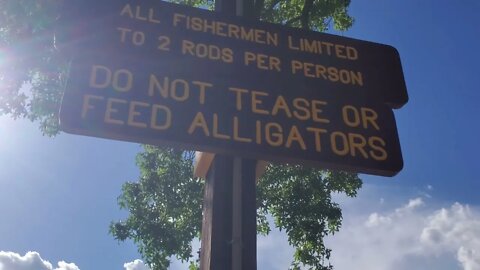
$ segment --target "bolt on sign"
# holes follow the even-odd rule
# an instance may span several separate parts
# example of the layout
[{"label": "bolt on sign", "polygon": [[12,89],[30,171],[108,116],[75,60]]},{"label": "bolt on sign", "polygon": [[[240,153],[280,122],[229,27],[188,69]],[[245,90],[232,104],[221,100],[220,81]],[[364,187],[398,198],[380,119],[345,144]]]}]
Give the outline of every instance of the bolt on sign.
[{"label": "bolt on sign", "polygon": [[80,3],[74,10],[79,20],[72,15],[63,25],[75,34],[68,44],[74,53],[60,115],[62,129],[70,133],[158,145],[164,145],[272,161],[301,164],[373,174],[392,176],[402,169],[403,163],[393,110],[402,107],[408,99],[399,56],[394,48],[386,45],[228,16],[208,11],[154,0],[111,0],[102,2],[93,10],[84,3]]}]

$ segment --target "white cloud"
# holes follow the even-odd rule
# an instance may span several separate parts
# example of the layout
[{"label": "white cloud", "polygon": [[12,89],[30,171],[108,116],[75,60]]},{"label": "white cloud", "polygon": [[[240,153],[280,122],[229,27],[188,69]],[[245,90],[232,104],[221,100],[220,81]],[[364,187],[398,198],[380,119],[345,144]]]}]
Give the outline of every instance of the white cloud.
[{"label": "white cloud", "polygon": [[365,223],[366,226],[369,227],[373,227],[378,226],[382,224],[387,224],[391,223],[391,218],[389,217],[382,216],[377,213],[372,213],[368,218],[368,219]]},{"label": "white cloud", "polygon": [[[13,252],[0,251],[0,270],[81,270],[78,266],[73,263],[68,263],[64,261],[60,261],[57,263],[57,267],[54,268],[52,264],[48,261],[43,259],[38,252],[34,252],[30,251],[23,256],[17,253]],[[137,259],[132,262],[125,263],[124,266],[125,270],[151,270],[141,260]]]},{"label": "white cloud", "polygon": [[141,260],[137,259],[132,262],[125,263],[124,266],[125,270],[150,270],[150,268],[144,264],[145,263]]},{"label": "white cloud", "polygon": [[23,256],[14,252],[10,252],[0,251],[0,270],[80,270],[74,263],[67,263],[63,261],[58,262],[58,267],[54,268],[52,264],[48,261],[41,258],[40,254],[37,252],[28,252]]},{"label": "white cloud", "polygon": [[392,219],[397,218],[406,214],[410,212],[423,205],[425,204],[421,198],[414,198],[416,199],[411,199],[407,204],[402,207],[395,209],[394,214],[383,216],[380,214],[375,212],[371,214],[370,214],[365,224],[366,227],[373,227],[383,225],[389,225],[392,223]]},{"label": "white cloud", "polygon": [[78,266],[77,266],[73,263],[68,263],[64,261],[61,261],[57,263],[59,268],[54,269],[56,270],[80,270]]},{"label": "white cloud", "polygon": [[382,270],[419,269],[452,269],[475,270],[480,269],[480,212],[472,210],[469,206],[456,203],[447,208],[437,209],[430,209],[420,197],[411,200],[404,206],[381,213],[361,214],[354,217],[345,217],[343,228],[334,236],[328,238],[327,246],[333,249],[331,261],[336,270],[357,269]]},{"label": "white cloud", "polygon": [[402,210],[404,210],[402,209],[409,211],[409,210],[413,210],[423,205],[424,205],[423,199],[421,198],[417,198],[409,200],[408,204],[402,208],[399,209]]},{"label": "white cloud", "polygon": [[476,249],[466,249],[466,248],[462,246],[458,251],[457,253],[457,257],[460,263],[461,263],[465,270],[476,270],[480,269],[480,256],[478,248]]},{"label": "white cloud", "polygon": [[462,205],[456,202],[448,209],[441,209],[428,218],[428,225],[423,229],[420,237],[420,241],[426,252],[432,253],[438,255],[446,252],[455,253],[459,262],[462,264],[465,270],[480,269],[480,218],[478,212],[473,212],[468,205]]}]

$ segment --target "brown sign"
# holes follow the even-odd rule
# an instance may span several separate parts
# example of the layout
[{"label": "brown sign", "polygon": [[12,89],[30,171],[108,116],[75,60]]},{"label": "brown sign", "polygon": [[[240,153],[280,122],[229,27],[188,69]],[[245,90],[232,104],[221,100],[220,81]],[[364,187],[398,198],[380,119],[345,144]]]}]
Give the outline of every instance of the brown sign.
[{"label": "brown sign", "polygon": [[267,160],[305,164],[390,176],[401,170],[403,163],[392,107],[400,107],[408,101],[398,54],[394,48],[385,45],[235,18],[228,18],[212,12],[156,1],[132,1],[125,0],[102,3],[88,23],[77,27],[75,47],[77,55],[73,62],[61,112],[61,125],[66,132],[152,144],[165,144],[203,151],[236,155]]}]

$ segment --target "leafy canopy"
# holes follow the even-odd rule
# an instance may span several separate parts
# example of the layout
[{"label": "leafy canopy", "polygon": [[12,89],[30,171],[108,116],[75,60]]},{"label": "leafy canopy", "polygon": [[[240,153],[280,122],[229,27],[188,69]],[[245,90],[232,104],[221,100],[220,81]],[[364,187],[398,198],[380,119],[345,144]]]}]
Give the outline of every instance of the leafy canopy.
[{"label": "leafy canopy", "polygon": [[55,47],[54,31],[62,1],[56,0],[31,1],[27,0],[5,0],[0,2],[0,115],[8,115],[14,118],[27,118],[33,121],[38,121],[43,134],[53,135],[58,133],[58,112],[64,84],[67,59],[62,56]]},{"label": "leafy canopy", "polygon": [[189,260],[192,252],[191,242],[201,229],[203,191],[204,183],[197,178],[192,178],[193,172],[192,167],[194,152],[177,151],[172,149],[155,147],[145,145],[144,152],[137,154],[137,164],[141,172],[139,182],[128,182],[123,185],[122,194],[119,198],[118,202],[121,208],[129,210],[130,216],[124,221],[112,223],[109,230],[116,239],[123,241],[129,238],[133,240],[146,261],[154,269],[166,269],[169,264],[169,257],[174,256],[183,261]]},{"label": "leafy canopy", "polygon": [[299,166],[270,165],[266,172],[260,180],[257,188],[258,220],[260,231],[264,233],[269,231],[266,215],[269,214],[274,218],[275,226],[286,231],[289,243],[296,248],[292,265],[292,269],[300,269],[300,265],[310,266],[310,269],[333,269],[326,261],[330,258],[331,250],[325,247],[323,239],[326,235],[334,233],[340,229],[342,217],[341,210],[337,203],[332,201],[331,193],[344,193],[348,196],[353,197],[357,194],[357,190],[361,187],[362,183],[356,174],[326,170],[321,170]]},{"label": "leafy canopy", "polygon": [[[198,237],[201,229],[203,184],[200,180],[192,177],[192,165],[193,153],[158,147],[144,146],[144,151],[137,156],[137,164],[142,172],[138,181],[125,183],[118,201],[120,207],[129,211],[128,219],[111,223],[110,232],[117,240],[133,239],[145,261],[155,270],[168,268],[169,258],[173,256],[183,261],[191,260],[191,242],[194,237]],[[56,35],[58,20],[62,15],[62,7],[72,0],[2,0],[0,4],[0,114],[16,118],[27,118],[38,123],[43,134],[53,136],[58,133],[58,112],[66,78],[66,72],[69,59],[56,46]],[[323,237],[339,230],[342,218],[340,207],[332,201],[331,194],[337,191],[353,197],[361,186],[361,181],[356,174],[312,169],[299,166],[270,165],[257,186],[258,221],[258,232],[267,235],[271,228],[267,216],[272,216],[276,227],[286,231],[289,243],[296,248],[291,269],[298,269],[302,264],[313,269],[333,269],[327,262],[331,251],[324,246]],[[347,30],[353,23],[353,18],[346,12],[351,0],[254,0],[254,17],[271,22],[320,31],[328,30],[332,26],[339,30]],[[200,0],[179,0],[171,2],[213,8],[213,1]],[[197,265],[193,261],[190,269],[195,269]]]}]

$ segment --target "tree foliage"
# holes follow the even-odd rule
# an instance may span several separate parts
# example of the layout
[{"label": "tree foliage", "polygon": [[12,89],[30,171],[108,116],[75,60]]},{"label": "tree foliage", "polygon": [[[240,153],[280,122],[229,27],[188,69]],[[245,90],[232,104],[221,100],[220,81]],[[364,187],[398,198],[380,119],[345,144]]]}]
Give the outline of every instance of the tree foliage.
[{"label": "tree foliage", "polygon": [[0,1],[0,115],[9,115],[15,118],[28,118],[33,121],[38,121],[43,133],[51,135],[58,133],[58,112],[64,84],[67,59],[63,58],[55,48],[54,37],[55,22],[59,15],[61,0],[43,0],[39,1],[19,0]]},{"label": "tree foliage", "polygon": [[[199,235],[201,224],[201,205],[203,197],[203,183],[192,177],[192,153],[145,145],[144,151],[138,154],[137,161],[141,174],[138,181],[125,183],[118,201],[121,208],[128,210],[129,216],[125,220],[111,223],[110,233],[120,241],[133,239],[144,259],[154,270],[167,269],[171,255],[183,261],[189,260],[192,252],[191,240]],[[38,122],[42,133],[51,136],[58,134],[58,112],[66,78],[66,71],[69,60],[58,48],[56,41],[58,19],[62,17],[62,7],[72,0],[1,0],[0,5],[0,114],[18,118],[26,118]],[[356,175],[341,172],[323,171],[295,166],[270,165],[258,186],[258,232],[268,234],[270,227],[268,215],[273,217],[275,225],[287,233],[289,243],[296,248],[292,264],[292,269],[298,269],[302,264],[313,269],[333,269],[327,262],[331,251],[324,246],[323,237],[340,229],[341,222],[341,208],[332,201],[331,193],[341,192],[354,197],[362,182]],[[320,31],[324,31],[333,26],[339,30],[346,30],[354,23],[347,10],[351,0],[255,0],[253,12],[255,18],[271,22]],[[213,0],[177,0],[171,2],[213,8]],[[196,269],[193,261],[190,269]]]},{"label": "tree foliage", "polygon": [[270,165],[266,172],[260,180],[257,189],[258,211],[260,216],[259,221],[263,223],[259,228],[269,228],[265,218],[268,213],[274,218],[275,225],[281,230],[285,230],[287,234],[289,243],[296,248],[292,265],[292,269],[300,269],[300,265],[308,266],[312,269],[333,269],[328,263],[331,250],[325,247],[323,239],[326,235],[334,233],[340,229],[342,217],[340,206],[332,201],[331,193],[343,193],[351,197],[355,196],[362,183],[356,174],[326,170],[321,170],[299,166]]},{"label": "tree foliage", "polygon": [[169,264],[168,258],[173,255],[180,260],[185,261],[191,257],[192,249],[190,244],[193,238],[197,236],[201,228],[203,191],[203,183],[197,178],[192,178],[193,173],[192,166],[194,153],[150,146],[144,146],[144,152],[137,155],[137,164],[141,172],[139,182],[129,182],[124,184],[118,202],[121,208],[128,209],[130,216],[124,221],[112,223],[109,230],[116,239],[123,241],[129,238],[133,240],[146,261],[154,269],[166,269]]},{"label": "tree foliage", "polygon": [[345,30],[352,26],[353,22],[353,18],[348,15],[347,8],[350,4],[350,0],[323,0],[319,1],[311,0],[255,0],[255,17],[269,22],[287,25],[287,26],[298,27],[320,31],[324,31],[328,30],[333,21],[334,27],[338,30]]}]

